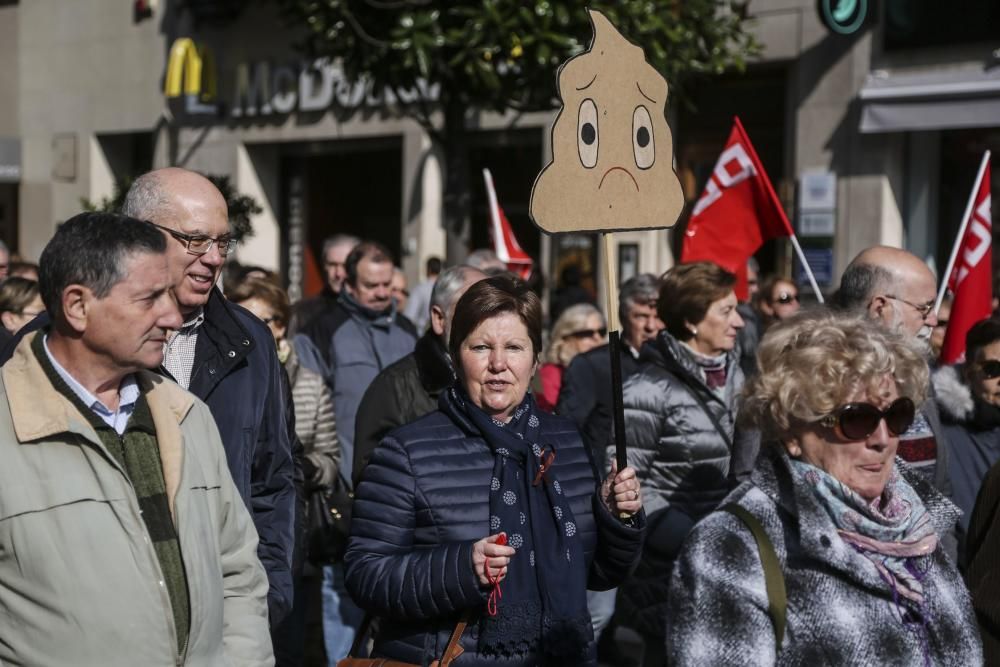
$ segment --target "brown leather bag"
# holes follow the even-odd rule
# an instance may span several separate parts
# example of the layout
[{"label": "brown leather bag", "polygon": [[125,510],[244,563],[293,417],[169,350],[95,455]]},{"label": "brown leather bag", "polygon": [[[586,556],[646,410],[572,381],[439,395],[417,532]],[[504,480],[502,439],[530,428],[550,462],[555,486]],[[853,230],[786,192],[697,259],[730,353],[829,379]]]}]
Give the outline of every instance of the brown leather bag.
[{"label": "brown leather bag", "polygon": [[[460,644],[460,640],[467,624],[465,616],[457,623],[441,658],[430,663],[430,667],[449,667],[464,651]],[[381,658],[357,658],[349,656],[337,662],[337,667],[421,667],[417,664]],[[349,655],[355,655],[360,651],[360,647],[368,631],[371,621],[371,616],[366,616],[357,633]]]}]

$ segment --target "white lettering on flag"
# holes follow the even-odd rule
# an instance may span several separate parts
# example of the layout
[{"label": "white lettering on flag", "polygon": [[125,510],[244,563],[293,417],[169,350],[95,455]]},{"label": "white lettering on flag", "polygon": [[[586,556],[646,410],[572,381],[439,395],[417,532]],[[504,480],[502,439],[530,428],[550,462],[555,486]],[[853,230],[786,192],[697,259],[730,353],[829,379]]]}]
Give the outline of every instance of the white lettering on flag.
[{"label": "white lettering on flag", "polygon": [[[756,172],[752,162],[741,144],[737,143],[724,150],[720,156],[702,194],[693,210],[693,216],[697,216],[723,195],[720,188],[727,188],[737,184],[753,176]],[[731,174],[730,165],[735,162],[735,171]]]},{"label": "white lettering on flag", "polygon": [[970,271],[976,267],[991,247],[992,241],[990,207],[992,198],[988,195],[975,210],[967,232],[966,238],[963,243],[962,262],[957,275],[955,286],[960,285]]}]

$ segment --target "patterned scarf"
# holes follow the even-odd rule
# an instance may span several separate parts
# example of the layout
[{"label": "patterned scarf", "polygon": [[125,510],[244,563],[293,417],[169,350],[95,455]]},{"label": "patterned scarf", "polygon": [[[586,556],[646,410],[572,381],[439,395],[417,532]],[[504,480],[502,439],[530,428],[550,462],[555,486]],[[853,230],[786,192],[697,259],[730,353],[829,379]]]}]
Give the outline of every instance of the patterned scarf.
[{"label": "patterned scarf", "polygon": [[895,467],[882,495],[869,503],[852,490],[824,471],[807,463],[791,459],[792,474],[809,486],[837,527],[839,535],[873,563],[880,574],[898,594],[918,604],[923,602],[922,574],[911,559],[932,554],[937,545],[938,539],[928,513],[913,488],[900,477]]},{"label": "patterned scarf", "polygon": [[717,393],[724,391],[727,375],[727,362],[728,358],[725,352],[717,356],[712,356],[704,355],[695,351],[687,342],[681,342],[704,374],[706,383],[709,388]]},{"label": "patterned scarf", "polygon": [[556,660],[556,664],[581,664],[589,658],[587,648],[593,636],[586,598],[587,574],[583,551],[573,513],[553,469],[548,468],[554,458],[553,447],[538,444],[540,424],[534,399],[528,393],[507,424],[495,421],[473,403],[462,389],[453,387],[439,397],[440,409],[459,423],[471,423],[494,453],[494,464],[490,487],[490,523],[487,534],[506,533],[508,545],[516,549],[501,585],[502,597],[495,616],[484,615],[480,624],[479,649],[481,653],[506,656],[540,653]]}]

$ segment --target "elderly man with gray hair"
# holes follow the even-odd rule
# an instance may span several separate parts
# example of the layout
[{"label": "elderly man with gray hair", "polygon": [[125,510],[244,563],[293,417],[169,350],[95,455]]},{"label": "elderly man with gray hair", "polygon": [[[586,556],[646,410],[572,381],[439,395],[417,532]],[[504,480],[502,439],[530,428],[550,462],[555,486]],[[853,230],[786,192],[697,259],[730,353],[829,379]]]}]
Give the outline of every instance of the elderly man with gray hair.
[{"label": "elderly man with gray hair", "polygon": [[[930,356],[930,336],[938,320],[934,309],[937,285],[934,274],[920,258],[902,249],[884,246],[875,246],[862,251],[848,266],[842,277],[840,286],[835,296],[835,306],[843,310],[855,312],[880,323],[888,329],[898,331],[920,343],[922,349]],[[938,409],[931,386],[931,395],[919,408],[912,425],[900,437],[898,456],[915,468],[943,494],[951,499],[952,491],[948,461],[948,443],[944,437]],[[945,536],[945,548],[954,556],[958,548],[951,536]]]},{"label": "elderly man with gray hair", "polygon": [[363,397],[357,412],[352,480],[356,485],[375,448],[384,436],[392,430],[417,419],[437,409],[439,394],[453,383],[455,374],[448,351],[448,341],[455,305],[470,286],[487,276],[481,271],[465,264],[447,269],[439,275],[432,291],[429,310],[430,327],[417,342],[413,352],[389,366],[374,379]]}]

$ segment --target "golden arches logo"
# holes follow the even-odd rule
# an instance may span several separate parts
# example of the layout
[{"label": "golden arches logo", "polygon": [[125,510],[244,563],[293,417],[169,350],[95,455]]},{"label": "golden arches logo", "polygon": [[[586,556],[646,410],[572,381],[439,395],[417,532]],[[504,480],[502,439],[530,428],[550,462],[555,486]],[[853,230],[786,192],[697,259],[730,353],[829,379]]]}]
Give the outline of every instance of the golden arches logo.
[{"label": "golden arches logo", "polygon": [[217,91],[216,67],[212,51],[207,46],[196,44],[191,38],[179,38],[173,44],[170,50],[164,84],[164,93],[167,98],[183,97],[207,101],[215,98]]}]

